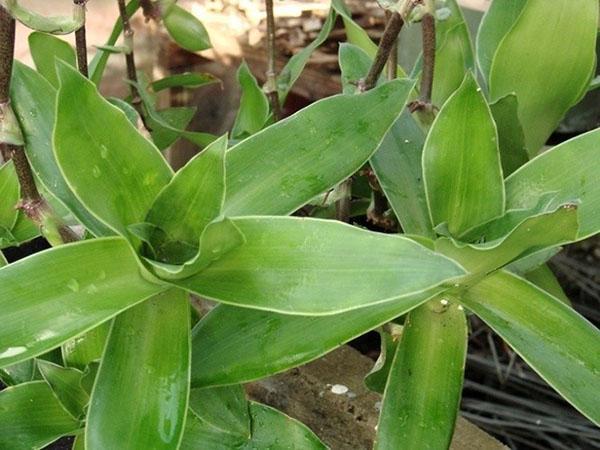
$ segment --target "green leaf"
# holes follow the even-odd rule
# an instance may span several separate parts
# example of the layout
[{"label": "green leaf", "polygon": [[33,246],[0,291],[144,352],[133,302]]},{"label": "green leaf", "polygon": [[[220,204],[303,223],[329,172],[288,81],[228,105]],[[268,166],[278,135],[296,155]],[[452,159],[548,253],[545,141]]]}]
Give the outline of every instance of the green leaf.
[{"label": "green leaf", "polygon": [[86,429],[86,446],[87,450],[126,448],[137,448],[170,449],[177,448],[183,432],[189,390],[190,308],[187,295],[179,290],[169,290],[119,315],[114,321],[92,394]]},{"label": "green leaf", "polygon": [[251,427],[249,410],[243,387],[240,385],[234,385],[230,386],[217,387],[205,389],[194,389],[190,390],[189,408],[196,417],[195,418],[207,426],[224,435],[229,435],[227,439],[232,441],[236,447],[242,444],[251,437]]},{"label": "green leaf", "polygon": [[0,321],[3,325],[0,329],[0,367],[4,367],[43,353],[82,333],[91,329],[126,309],[161,291],[164,287],[151,283],[143,278],[136,258],[126,241],[120,238],[103,238],[66,245],[36,254],[0,269]]},{"label": "green leaf", "polygon": [[86,407],[89,400],[89,394],[82,388],[81,381],[84,373],[74,368],[65,368],[53,363],[39,359],[37,362],[37,366],[41,374],[65,409],[76,419],[80,419],[84,416]]},{"label": "green leaf", "polygon": [[569,306],[571,306],[570,300],[563,290],[555,275],[546,263],[537,268],[525,274],[524,278],[535,285]]},{"label": "green leaf", "polygon": [[202,23],[192,14],[186,10],[176,5],[171,5],[163,16],[163,22],[170,36],[180,47],[191,52],[197,52],[211,48],[211,43],[206,29]]},{"label": "green leaf", "polygon": [[[70,212],[96,236],[113,234],[111,230],[91,215],[75,196],[67,184],[58,166],[52,147],[52,134],[55,121],[56,91],[39,73],[19,62],[15,61],[11,83],[11,96],[12,104],[18,117],[26,141],[25,150],[29,161],[37,178],[46,190],[59,200]],[[27,224],[26,218],[22,224]],[[31,232],[25,234],[31,237]],[[17,239],[21,241],[28,239]]]},{"label": "green leaf", "polygon": [[75,433],[80,427],[80,423],[67,412],[53,394],[51,388],[43,381],[35,381],[4,389],[0,394],[0,448],[14,450],[28,450],[42,448],[63,436]]},{"label": "green leaf", "polygon": [[269,101],[244,60],[237,71],[237,79],[241,89],[240,105],[231,133],[233,138],[240,138],[255,134],[264,127],[270,115]]},{"label": "green leaf", "polygon": [[251,436],[240,442],[239,436],[235,436],[212,424],[190,411],[187,418],[185,432],[179,450],[195,450],[207,448],[214,450],[229,450],[233,448],[241,450],[269,449],[274,450],[300,449],[305,450],[323,450],[327,449],[314,433],[301,423],[270,407],[253,402],[248,402],[245,406],[249,412],[251,425]]},{"label": "green leaf", "polygon": [[277,86],[279,93],[279,99],[283,104],[292,87],[300,76],[305,66],[309,60],[312,54],[317,48],[323,44],[335,26],[337,16],[335,9],[331,8],[316,38],[309,44],[297,53],[294,54],[288,61],[277,77]]},{"label": "green leaf", "polygon": [[[427,291],[464,274],[463,269],[444,257],[436,254],[407,238],[368,232],[339,222],[287,217],[249,217],[232,219],[246,239],[245,243],[233,249],[195,276],[171,282],[176,285],[205,297],[229,304],[290,314],[311,315],[327,315],[364,307]],[[365,258],[368,254],[374,263],[365,266]]]},{"label": "green leaf", "polygon": [[10,231],[16,224],[19,213],[17,207],[20,197],[20,188],[13,163],[10,161],[0,166],[0,197],[2,200],[0,204],[0,229],[3,228]]},{"label": "green leaf", "polygon": [[466,71],[475,69],[474,56],[469,30],[461,10],[455,0],[447,1],[445,7],[449,8],[451,13],[449,17],[442,21],[437,21],[436,32],[436,50],[434,72],[434,78],[432,94],[432,102],[436,105],[443,105],[450,96],[454,92],[460,87],[464,79]]},{"label": "green leaf", "polygon": [[192,384],[197,387],[248,382],[278,373],[313,360],[357,337],[403,314],[427,300],[432,294],[426,293],[401,298],[383,304],[329,316],[295,316],[223,305],[219,305],[200,321],[193,330],[192,361]]},{"label": "green leaf", "polygon": [[30,52],[38,72],[51,83],[54,88],[58,88],[58,78],[56,73],[55,60],[59,59],[74,67],[76,66],[76,56],[75,51],[69,43],[50,34],[37,32],[33,32],[28,37]]},{"label": "green leaf", "polygon": [[[227,149],[227,137],[223,136],[187,163],[183,168],[178,171],[171,181],[160,193],[155,200],[145,220],[158,227],[167,237],[167,241],[160,242],[159,236],[154,236],[153,243],[155,249],[165,244],[170,245],[174,242],[183,243],[192,248],[198,248],[201,235],[210,222],[214,220],[220,213],[224,202],[225,190],[225,153]],[[177,261],[165,261],[173,263],[184,263],[188,258]]]},{"label": "green leaf", "polygon": [[144,138],[129,121],[123,112],[102,98],[93,84],[71,67],[59,62],[57,68],[61,84],[58,94],[56,123],[54,133],[54,148],[58,164],[67,182],[81,202],[100,220],[115,231],[127,237],[127,225],[142,222],[157,194],[171,179],[172,171],[156,147]]},{"label": "green leaf", "polygon": [[546,141],[564,115],[584,94],[595,69],[597,24],[599,3],[594,0],[582,0],[575,4],[570,0],[528,0],[524,6],[515,23],[498,45],[491,67],[489,77],[490,98],[493,102],[513,92],[518,97],[519,115],[525,135],[527,149],[534,156]]},{"label": "green leaf", "polygon": [[449,303],[446,299],[436,299],[410,312],[406,321],[400,342],[397,349],[385,389],[375,445],[376,450],[407,448],[432,449],[444,449],[449,447],[454,431],[455,422],[460,402],[467,346],[467,325],[465,316],[461,306]]},{"label": "green leaf", "polygon": [[371,165],[389,202],[405,233],[412,233],[434,238],[435,236],[429,215],[422,173],[422,156],[425,137],[423,132],[409,113],[405,111],[395,123],[387,134],[377,151],[371,158]]},{"label": "green leaf", "polygon": [[451,235],[458,237],[468,229],[486,222],[504,213],[504,188],[498,148],[496,129],[487,103],[473,76],[469,72],[461,86],[450,98],[439,112],[428,135],[423,152],[423,166],[425,190],[431,216],[434,227],[445,223]]},{"label": "green leaf", "polygon": [[352,44],[357,46],[367,53],[372,59],[375,55],[377,50],[377,45],[371,40],[366,31],[361,28],[352,18],[351,13],[345,4],[343,0],[332,0],[331,7],[342,17],[347,37],[347,41]]},{"label": "green leaf", "polygon": [[[126,116],[131,123],[136,127],[137,127],[140,116],[134,107],[129,103],[119,98],[113,97],[107,97],[108,102],[120,109]],[[154,135],[153,138],[154,141]]]},{"label": "green leaf", "polygon": [[508,177],[505,182],[506,192],[507,209],[525,209],[534,208],[548,193],[552,193],[553,197],[551,205],[555,207],[562,204],[576,202],[578,206],[579,231],[577,237],[579,241],[593,235],[600,231],[600,185],[597,181],[598,173],[598,147],[600,143],[600,130],[594,130],[563,143],[547,151],[530,161]]},{"label": "green leaf", "polygon": [[[174,143],[178,139],[185,134],[185,130],[193,118],[196,113],[196,108],[182,107],[174,107],[157,111],[152,111],[149,115],[148,123],[151,124],[151,133],[152,139],[156,146],[162,151]],[[152,120],[157,117],[161,120]],[[166,123],[167,127],[163,126]]]},{"label": "green leaf", "polygon": [[478,65],[485,79],[489,81],[489,75],[493,59],[497,49],[502,40],[510,30],[518,18],[527,2],[522,0],[496,0],[491,3],[480,24],[477,36],[477,53]]},{"label": "green leaf", "polygon": [[[108,51],[97,51],[89,65],[90,78],[93,83],[98,86],[102,78],[109,57],[112,53]],[[114,45],[119,37],[123,30],[123,25],[121,17],[118,17],[115,21],[110,35],[106,42],[106,46],[110,47]],[[128,19],[140,8],[140,0],[131,0],[126,6],[126,12]]]},{"label": "green leaf", "polygon": [[73,10],[72,16],[45,16],[20,5],[17,0],[4,1],[3,7],[6,8],[12,17],[27,27],[42,32],[56,34],[69,34],[74,32],[80,28],[85,24],[85,6],[82,4],[75,4]]},{"label": "green leaf", "polygon": [[19,212],[16,223],[12,230],[12,234],[15,240],[16,245],[20,245],[33,239],[40,235],[39,229],[21,210]]},{"label": "green leaf", "polygon": [[393,359],[401,336],[403,327],[396,324],[387,324],[399,328],[394,335],[382,329],[378,330],[381,339],[379,356],[371,370],[365,377],[364,382],[369,390],[383,394],[389,373],[392,366]]},{"label": "green leaf", "polygon": [[[359,92],[358,86],[358,82],[367,75],[372,63],[372,58],[362,49],[355,45],[347,43],[341,43],[339,47],[339,64],[341,72],[343,94],[355,94]],[[384,78],[381,74],[377,82],[377,86],[384,81]]]},{"label": "green leaf", "polygon": [[16,385],[31,381],[34,379],[36,367],[35,363],[35,359],[32,358],[0,369],[0,379],[5,385],[10,386]]},{"label": "green leaf", "polygon": [[65,342],[62,347],[62,355],[66,365],[72,367],[82,370],[92,362],[101,360],[102,355],[110,327],[110,323],[107,322],[94,328],[86,333],[72,340]]},{"label": "green leaf", "polygon": [[183,87],[192,89],[215,83],[220,83],[219,79],[213,75],[208,73],[202,73],[184,72],[162,78],[151,83],[151,86],[154,92],[158,92],[167,89],[177,87]]},{"label": "green leaf", "polygon": [[518,100],[514,94],[510,94],[489,105],[497,127],[499,142],[499,147],[502,166],[504,176],[508,176],[529,160],[529,158],[525,144],[525,135],[518,116]]},{"label": "green leaf", "polygon": [[497,269],[515,260],[545,249],[567,243],[576,239],[578,229],[577,210],[576,205],[565,205],[551,212],[546,212],[527,218],[514,227],[508,234],[498,237],[491,235],[489,241],[483,244],[463,244],[447,238],[443,237],[436,241],[436,250],[459,262],[472,273],[487,273]]},{"label": "green leaf", "polygon": [[600,390],[600,354],[597,350],[600,345],[600,333],[596,328],[563,302],[515,275],[505,272],[498,272],[477,284],[464,294],[461,300],[464,305],[480,317],[504,339],[536,372],[562,395],[569,402],[596,424],[600,424],[600,404],[597,400],[597,394]]},{"label": "green leaf", "polygon": [[285,450],[290,448],[308,450],[327,450],[327,448],[311,430],[300,422],[290,417],[271,407],[250,401],[249,405],[252,424],[252,438],[239,450],[267,449],[278,450]]},{"label": "green leaf", "polygon": [[401,112],[414,83],[407,80],[396,80],[360,95],[339,95],[318,101],[288,118],[272,125],[238,144],[229,150],[227,156],[227,190],[224,214],[228,216],[251,214],[289,214],[319,194],[327,190],[359,169],[378,147],[386,133]]}]

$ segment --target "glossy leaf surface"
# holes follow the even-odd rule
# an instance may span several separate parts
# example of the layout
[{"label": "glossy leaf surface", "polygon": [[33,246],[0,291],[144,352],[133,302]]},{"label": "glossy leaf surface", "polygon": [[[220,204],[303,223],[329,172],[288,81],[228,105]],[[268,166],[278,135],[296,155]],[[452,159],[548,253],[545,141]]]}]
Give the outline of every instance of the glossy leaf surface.
[{"label": "glossy leaf surface", "polygon": [[45,188],[55,196],[82,223],[95,235],[108,235],[113,233],[110,229],[92,216],[75,196],[67,184],[59,168],[52,148],[53,128],[55,122],[56,90],[39,73],[19,62],[15,61],[11,83],[11,94],[12,104],[18,117],[26,142],[25,149],[29,161],[35,174]]},{"label": "glossy leaf surface", "polygon": [[561,144],[543,153],[526,164],[506,179],[507,210],[512,209],[534,208],[549,193],[552,197],[552,205],[557,206],[561,204],[572,202],[578,203],[578,214],[579,226],[578,239],[583,239],[600,231],[600,183],[598,183],[597,162],[600,157],[600,130],[595,130],[582,135]]},{"label": "glossy leaf surface", "polygon": [[39,355],[100,324],[125,309],[164,289],[160,286],[146,281],[141,275],[138,263],[128,244],[122,238],[103,238],[62,246],[36,254],[0,269],[0,320],[3,325],[0,329],[0,366],[4,366]]},{"label": "glossy leaf surface", "polygon": [[[180,245],[184,244],[192,248],[197,248],[202,234],[207,225],[220,214],[224,200],[225,190],[225,154],[227,146],[227,138],[223,137],[213,143],[179,170],[168,185],[160,192],[148,213],[146,220],[159,228],[166,236],[166,241],[156,236],[153,240],[155,250],[159,253],[156,246],[165,245]],[[184,263],[186,259],[172,262]]]},{"label": "glossy leaf surface", "polygon": [[94,328],[86,333],[72,340],[65,342],[62,347],[62,354],[64,361],[67,366],[74,367],[83,370],[87,365],[93,361],[97,361],[101,359],[108,334],[111,324],[107,322]]},{"label": "glossy leaf surface", "polygon": [[192,380],[193,386],[206,386],[246,382],[272,375],[313,360],[338,347],[348,341],[387,322],[426,301],[432,293],[411,296],[367,308],[329,316],[294,316],[223,305],[219,305],[201,320],[193,330]]},{"label": "glossy leaf surface", "polygon": [[488,221],[504,212],[504,189],[498,147],[496,129],[487,103],[472,75],[468,74],[460,88],[456,91],[439,112],[426,139],[423,155],[424,184],[433,225],[445,224],[451,234],[458,237],[468,229]]},{"label": "glossy leaf surface", "polygon": [[600,345],[600,332],[589,322],[564,303],[519,277],[506,272],[498,272],[477,284],[464,294],[461,300],[464,305],[476,314],[495,330],[534,370],[566,399],[596,424],[600,424],[600,405],[597,400],[597,394],[600,389],[600,354],[597,350]]},{"label": "glossy leaf surface", "polygon": [[55,62],[57,58],[72,66],[76,66],[76,56],[75,51],[69,43],[50,34],[37,32],[33,32],[28,37],[30,52],[35,64],[37,71],[56,88],[58,88],[58,78],[56,73]]},{"label": "glossy leaf surface", "polygon": [[571,0],[528,0],[514,24],[498,45],[489,73],[489,91],[492,102],[514,92],[519,102],[519,116],[524,129],[527,147],[531,155],[535,156],[565,114],[584,94],[594,71],[596,55],[596,41],[599,4],[594,0],[580,0],[576,4]]},{"label": "glossy leaf surface", "polygon": [[80,428],[80,423],[68,414],[53,394],[51,388],[43,381],[37,381],[7,388],[0,393],[0,448],[14,450],[28,450],[44,447],[62,436],[74,433]]},{"label": "glossy leaf surface", "polygon": [[[233,220],[247,241],[230,251],[197,275],[172,282],[176,285],[205,297],[226,303],[253,308],[293,314],[332,314],[385,302],[401,297],[426,291],[463,274],[463,269],[450,260],[429,250],[410,240],[399,236],[372,233],[333,221],[278,217],[247,217]],[[371,265],[364,265],[365,255],[377,255],[377,262]]]},{"label": "glossy leaf surface", "polygon": [[231,133],[233,138],[239,138],[248,136],[254,134],[262,129],[265,125],[270,114],[269,102],[265,94],[244,60],[238,69],[237,74],[237,79],[241,89],[240,106]]},{"label": "glossy leaf surface", "polygon": [[37,362],[37,366],[44,379],[52,389],[54,393],[62,405],[74,418],[79,419],[83,417],[89,399],[89,395],[83,388],[81,384],[83,373],[77,369],[69,368],[65,368],[53,363],[39,359]]},{"label": "glossy leaf surface", "polygon": [[[127,225],[142,222],[156,195],[171,179],[172,171],[157,149],[139,133],[122,112],[100,96],[94,85],[75,70],[59,62],[57,66],[61,85],[58,95],[56,123],[54,133],[54,144],[57,161],[69,185],[88,210],[116,232],[128,237]],[[79,133],[72,133],[73,129],[77,129]]]},{"label": "glossy leaf surface", "polygon": [[444,305],[437,299],[418,307],[409,313],[392,365],[384,393],[375,446],[376,450],[415,449],[441,449],[449,447],[454,431],[454,427],[460,402],[467,346],[467,325],[464,313],[457,304]]},{"label": "glossy leaf surface", "polygon": [[[374,152],[390,127],[403,109],[414,82],[405,80],[397,80],[361,95],[340,95],[321,100],[243,141],[229,150],[227,155],[226,200],[223,213],[228,216],[251,214],[289,214],[317,195],[325,191],[357,170]],[[344,157],[340,158],[342,150]]]},{"label": "glossy leaf surface", "polygon": [[119,315],[114,321],[91,398],[86,430],[86,450],[103,450],[112,448],[133,449],[170,449],[177,448],[182,435],[189,394],[189,356],[190,310],[187,295],[180,290],[169,290]]}]

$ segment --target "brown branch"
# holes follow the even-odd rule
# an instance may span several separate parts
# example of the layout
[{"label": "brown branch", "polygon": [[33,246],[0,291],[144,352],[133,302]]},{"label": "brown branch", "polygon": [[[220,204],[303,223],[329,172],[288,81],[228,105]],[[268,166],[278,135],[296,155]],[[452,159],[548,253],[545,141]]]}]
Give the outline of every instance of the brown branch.
[{"label": "brown branch", "polygon": [[418,110],[433,114],[435,107],[431,104],[432,96],[435,65],[436,37],[435,19],[432,14],[428,13],[423,16],[421,23],[422,31],[423,53],[423,63],[420,88],[420,96],[419,100],[412,103],[409,106],[410,111],[414,112]]},{"label": "brown branch", "polygon": [[275,69],[275,22],[273,0],[265,0],[267,31],[267,63],[265,91],[269,101],[275,122],[281,119],[281,110],[277,86],[277,77]]},{"label": "brown branch", "polygon": [[[5,160],[12,159],[21,190],[21,199],[17,207],[23,211],[42,231],[51,234],[58,234],[57,240],[50,243],[54,244],[78,241],[77,235],[57,218],[46,201],[39,193],[28,161],[23,146],[0,143],[0,151]],[[15,21],[4,7],[0,6],[0,121],[7,116],[7,111],[10,107],[10,88],[11,74],[14,55],[15,31]]]},{"label": "brown branch", "polygon": [[[89,75],[88,69],[87,50],[86,30],[85,21],[85,17],[84,18],[84,25],[79,29],[75,33],[76,51],[78,68],[81,74],[88,78]],[[82,5],[85,9],[85,5],[88,0],[73,0],[76,5]],[[85,16],[85,10],[83,8],[84,14]]]},{"label": "brown branch", "polygon": [[336,220],[348,223],[350,221],[351,211],[351,204],[352,178],[348,178],[341,183],[339,188],[341,191],[341,198],[336,201]]},{"label": "brown branch", "polygon": [[392,13],[387,23],[383,34],[379,43],[375,57],[367,76],[359,82],[359,87],[361,91],[366,91],[371,89],[376,86],[377,81],[383,70],[397,41],[398,36],[403,26],[404,22],[399,13]]}]

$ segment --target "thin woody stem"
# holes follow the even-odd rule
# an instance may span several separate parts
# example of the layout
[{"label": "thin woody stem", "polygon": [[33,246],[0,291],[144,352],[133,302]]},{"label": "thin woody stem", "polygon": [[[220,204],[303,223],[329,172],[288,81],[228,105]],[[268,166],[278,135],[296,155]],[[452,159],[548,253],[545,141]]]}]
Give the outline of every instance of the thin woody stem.
[{"label": "thin woody stem", "polygon": [[421,79],[420,96],[421,101],[426,104],[431,104],[435,64],[436,35],[435,26],[435,20],[433,15],[428,13],[423,16],[422,21],[423,58],[423,66]]},{"label": "thin woody stem", "polygon": [[[84,25],[79,29],[75,33],[76,51],[77,57],[77,61],[79,72],[86,77],[89,77],[88,65],[86,32],[85,19],[84,20]],[[85,6],[88,0],[74,0],[74,4]],[[85,15],[85,8],[84,13]]]},{"label": "thin woody stem", "polygon": [[[387,76],[389,80],[395,79],[397,75],[398,57],[398,36],[394,41],[393,45],[391,49],[387,64]],[[392,13],[386,11],[386,16],[388,22],[391,17]]]},{"label": "thin woody stem", "polygon": [[[5,160],[12,159],[21,190],[21,200],[18,206],[24,213],[42,229],[52,226],[53,230],[57,232],[61,241],[66,243],[78,240],[77,235],[56,217],[50,207],[38,191],[30,166],[22,146],[0,143],[0,151]],[[4,7],[0,5],[0,121],[4,118],[7,111],[10,107],[10,86],[12,66],[14,55],[15,33],[15,21]]]},{"label": "thin woody stem", "polygon": [[130,83],[131,96],[132,98],[131,102],[142,118],[144,117],[141,99],[137,86],[138,82],[133,44],[134,31],[131,27],[126,9],[125,0],[117,0],[121,19],[123,26],[124,43],[128,50],[125,52],[126,62],[127,76]]},{"label": "thin woody stem", "polygon": [[403,26],[404,22],[399,13],[392,13],[387,23],[381,39],[372,65],[366,77],[359,84],[361,91],[366,91],[371,89],[376,86],[377,81],[383,70],[397,41],[398,36]]},{"label": "thin woody stem", "polygon": [[279,101],[279,97],[277,87],[277,77],[275,69],[275,22],[273,0],[265,0],[267,31],[267,63],[265,91],[268,98],[275,121],[279,120],[281,117],[281,109]]}]

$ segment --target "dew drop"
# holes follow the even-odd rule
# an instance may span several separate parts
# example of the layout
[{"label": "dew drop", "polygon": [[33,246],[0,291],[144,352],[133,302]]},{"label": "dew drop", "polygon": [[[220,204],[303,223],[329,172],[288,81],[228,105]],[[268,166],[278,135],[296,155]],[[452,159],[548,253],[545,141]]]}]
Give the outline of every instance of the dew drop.
[{"label": "dew drop", "polygon": [[95,178],[99,178],[101,174],[101,172],[99,167],[95,165],[92,170],[92,173]]},{"label": "dew drop", "polygon": [[0,358],[7,358],[15,356],[25,352],[27,348],[23,346],[16,346],[14,347],[9,347],[0,353]]},{"label": "dew drop", "polygon": [[108,148],[103,144],[101,144],[100,154],[103,159],[106,159],[108,155]]}]

